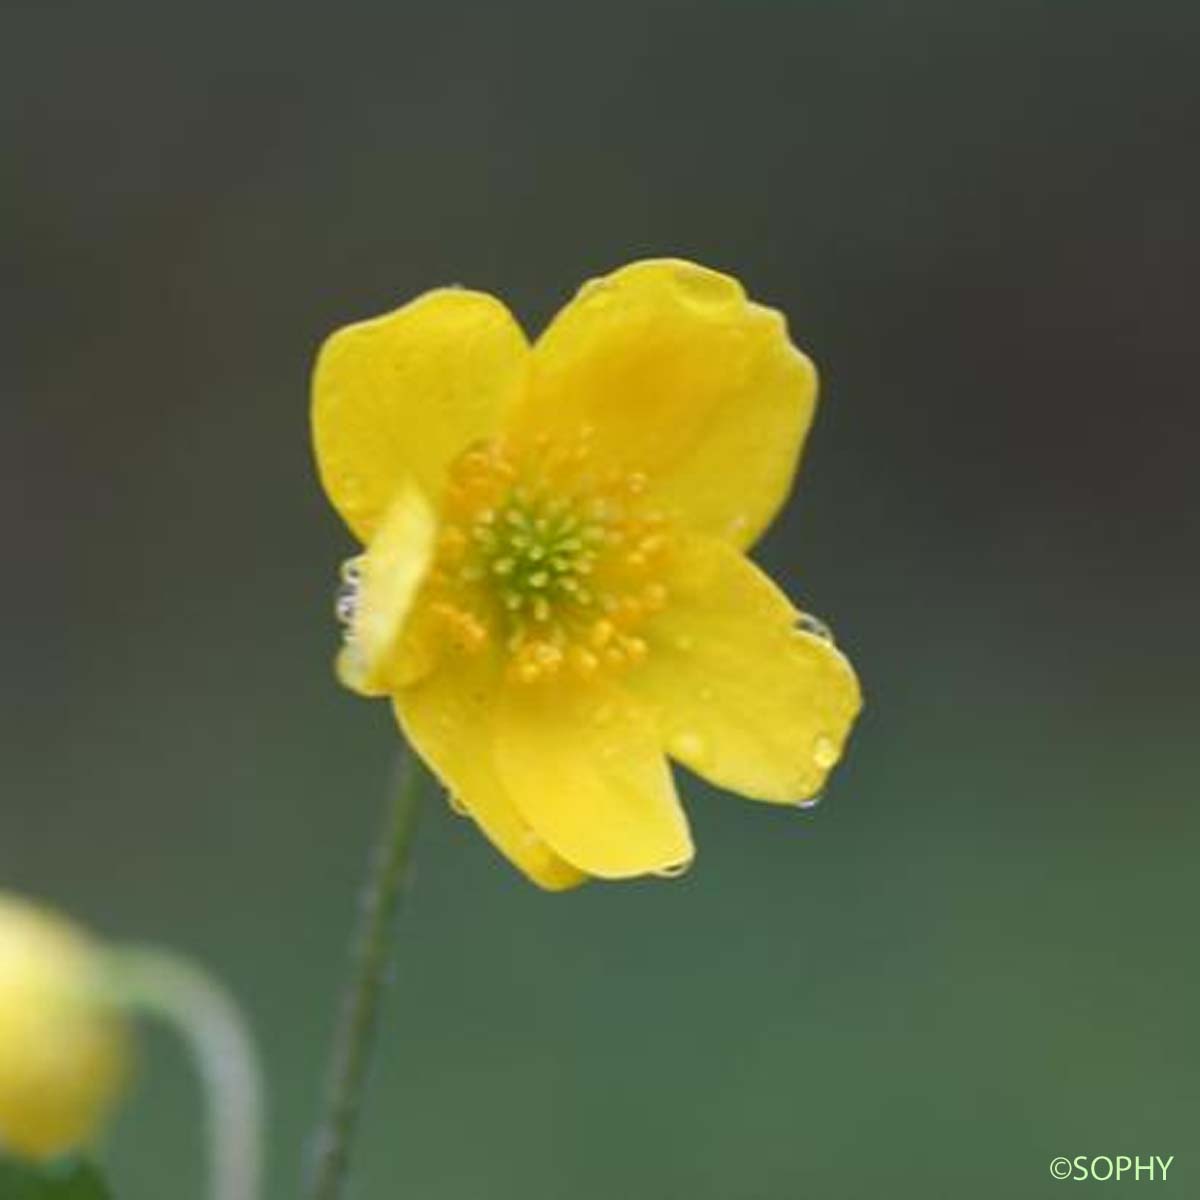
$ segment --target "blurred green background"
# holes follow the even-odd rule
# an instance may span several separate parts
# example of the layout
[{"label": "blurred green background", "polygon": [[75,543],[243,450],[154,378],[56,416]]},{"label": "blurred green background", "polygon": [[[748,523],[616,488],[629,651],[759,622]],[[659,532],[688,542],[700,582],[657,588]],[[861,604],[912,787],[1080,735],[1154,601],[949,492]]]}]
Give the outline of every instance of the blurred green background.
[{"label": "blurred green background", "polygon": [[[1198,1189],[1197,722],[1196,282],[1200,265],[1200,9],[1193,3],[768,0],[685,4],[6,4],[0,41],[3,315],[0,523],[4,547],[0,884],[49,898],[114,938],[170,941],[224,973],[260,1030],[272,1091],[271,1200],[296,1196],[303,1145],[313,1123],[356,890],[397,742],[385,706],[355,700],[331,681],[333,572],[352,546],[316,488],[307,445],[307,373],[327,331],[450,281],[497,291],[535,332],[583,279],[645,254],[678,253],[736,273],[756,297],[781,308],[824,372],[824,400],[795,498],[759,555],[805,606],[829,619],[863,674],[869,706],[823,806],[808,814],[753,805],[684,782],[701,852],[688,878],[544,897],[504,866],[468,825],[435,804],[424,828],[353,1195],[441,1200],[742,1200],[1054,1196],[1053,1155],[1176,1155],[1163,1196]],[[157,1032],[146,1038],[139,1084],[102,1155],[124,1200],[200,1200],[200,1107],[180,1049]]]}]

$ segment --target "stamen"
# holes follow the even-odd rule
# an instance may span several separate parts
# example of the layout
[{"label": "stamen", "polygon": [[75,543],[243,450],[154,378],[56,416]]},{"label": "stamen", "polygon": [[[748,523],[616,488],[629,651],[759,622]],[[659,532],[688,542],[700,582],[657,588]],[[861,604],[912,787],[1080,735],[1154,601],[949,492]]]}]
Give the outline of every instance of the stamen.
[{"label": "stamen", "polygon": [[590,636],[591,644],[597,648],[602,648],[610,641],[615,632],[615,628],[610,620],[602,619],[595,622],[591,629]]},{"label": "stamen", "polygon": [[661,515],[644,511],[640,499],[650,487],[646,476],[597,464],[589,431],[570,441],[541,437],[529,458],[517,457],[500,441],[477,444],[452,465],[443,504],[443,529],[427,592],[449,641],[467,651],[479,649],[495,630],[509,656],[509,677],[529,683],[550,680],[566,666],[577,679],[588,679],[604,668],[624,668],[643,660],[651,650],[639,626],[669,603],[668,588],[654,576],[669,539]]}]

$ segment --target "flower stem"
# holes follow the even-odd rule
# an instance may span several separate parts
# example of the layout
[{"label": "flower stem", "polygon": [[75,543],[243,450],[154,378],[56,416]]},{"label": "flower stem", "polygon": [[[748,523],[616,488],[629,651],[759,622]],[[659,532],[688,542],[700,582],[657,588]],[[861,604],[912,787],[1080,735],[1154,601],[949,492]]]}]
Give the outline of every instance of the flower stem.
[{"label": "flower stem", "polygon": [[110,955],[111,979],[116,1001],[125,1007],[157,1018],[174,1027],[190,1050],[207,1095],[210,1153],[210,1193],[214,1200],[259,1200],[262,1170],[263,1092],[257,1050],[245,1019],[229,992],[198,965],[166,949],[136,946],[115,948]]},{"label": "flower stem", "polygon": [[360,1115],[365,1081],[375,1041],[380,1000],[392,950],[393,932],[418,814],[421,772],[414,755],[408,753],[401,761],[398,781],[389,800],[364,888],[350,976],[345,990],[333,1047],[330,1082],[325,1114],[317,1134],[313,1164],[307,1192],[308,1200],[339,1200]]}]

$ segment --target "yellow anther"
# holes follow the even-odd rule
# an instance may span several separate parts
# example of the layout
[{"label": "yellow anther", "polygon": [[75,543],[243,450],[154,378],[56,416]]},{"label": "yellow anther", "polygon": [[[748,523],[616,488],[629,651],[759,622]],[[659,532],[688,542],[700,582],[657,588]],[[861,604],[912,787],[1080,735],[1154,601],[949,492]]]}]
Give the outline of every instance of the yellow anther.
[{"label": "yellow anther", "polygon": [[529,683],[557,673],[564,660],[563,650],[552,643],[540,639],[531,641],[517,641],[510,669],[511,675],[519,681]]},{"label": "yellow anther", "polygon": [[590,678],[595,674],[599,666],[599,659],[596,654],[581,645],[575,645],[571,648],[570,661],[577,674],[583,678]]},{"label": "yellow anther", "polygon": [[463,625],[462,630],[465,648],[472,652],[479,650],[489,641],[489,632],[487,626],[472,615],[467,615]]},{"label": "yellow anther", "polygon": [[519,681],[525,683],[534,683],[542,674],[541,668],[536,663],[526,660],[514,663],[513,672]]},{"label": "yellow anther", "polygon": [[612,622],[606,619],[600,619],[592,625],[589,639],[593,647],[600,649],[607,645],[615,633],[615,628]]},{"label": "yellow anther", "polygon": [[623,625],[632,625],[641,619],[644,615],[645,611],[641,603],[636,599],[630,596],[623,596],[619,601],[617,609],[614,615],[616,620]]},{"label": "yellow anther", "polygon": [[453,642],[462,648],[472,652],[482,647],[489,639],[489,631],[486,625],[473,613],[460,608],[451,603],[442,601],[433,603],[430,610],[446,627]]},{"label": "yellow anther", "polygon": [[461,460],[461,464],[463,472],[470,475],[478,475],[487,472],[491,464],[490,456],[482,448],[466,451]]},{"label": "yellow anther", "polygon": [[643,661],[648,654],[648,646],[644,639],[639,637],[627,636],[622,639],[621,644],[622,649],[631,662],[636,663]]},{"label": "yellow anther", "polygon": [[668,596],[667,588],[661,583],[654,582],[647,585],[642,592],[641,601],[647,612],[658,612],[663,610],[667,604]]},{"label": "yellow anther", "polygon": [[576,441],[543,436],[519,452],[499,441],[475,445],[452,468],[439,551],[426,591],[454,645],[476,651],[494,636],[507,651],[509,677],[527,682],[546,679],[566,669],[582,680],[609,668],[627,667],[646,658],[649,648],[638,627],[651,614],[662,611],[669,603],[668,589],[650,573],[657,556],[668,545],[663,519],[643,513],[639,497],[650,490],[649,479],[639,471],[604,470],[598,463],[577,467],[591,452],[587,434]]},{"label": "yellow anther", "polygon": [[562,650],[557,646],[551,643],[540,641],[532,644],[532,653],[535,660],[543,667],[551,671],[556,670],[564,658]]},{"label": "yellow anther", "polygon": [[444,527],[439,536],[439,554],[446,562],[457,563],[461,558],[468,544],[467,538],[461,528],[456,525],[451,524]]}]

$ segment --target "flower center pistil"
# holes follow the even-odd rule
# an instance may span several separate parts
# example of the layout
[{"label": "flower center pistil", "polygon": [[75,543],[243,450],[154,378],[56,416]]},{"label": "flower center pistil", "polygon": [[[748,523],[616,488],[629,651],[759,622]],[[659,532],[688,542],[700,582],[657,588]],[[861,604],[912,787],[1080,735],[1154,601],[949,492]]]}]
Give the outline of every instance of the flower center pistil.
[{"label": "flower center pistil", "polygon": [[529,453],[519,456],[498,440],[470,448],[453,465],[443,506],[441,533],[427,601],[454,645],[471,652],[493,642],[503,648],[511,677],[530,684],[568,672],[587,678],[606,668],[618,669],[641,660],[649,650],[637,627],[667,604],[668,592],[660,577],[669,542],[665,519],[642,504],[646,478],[634,472],[601,471],[595,466],[588,434],[567,446],[542,441]]}]

